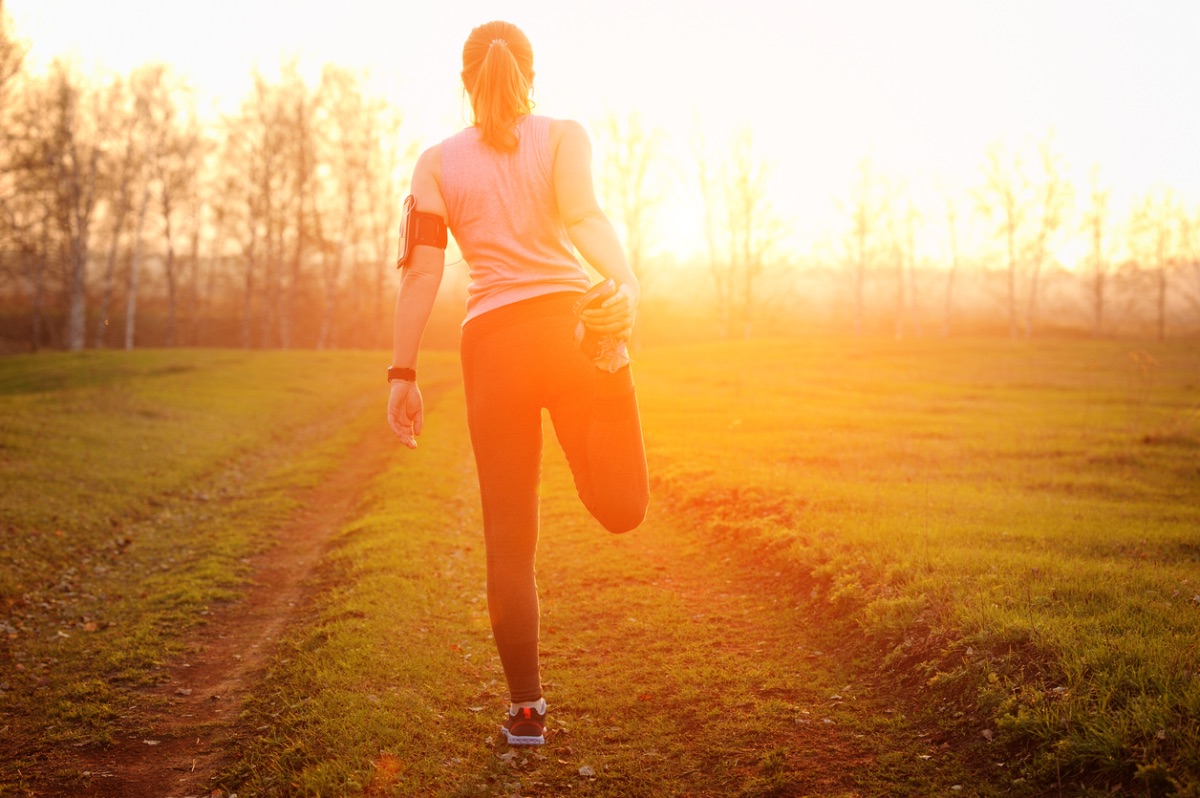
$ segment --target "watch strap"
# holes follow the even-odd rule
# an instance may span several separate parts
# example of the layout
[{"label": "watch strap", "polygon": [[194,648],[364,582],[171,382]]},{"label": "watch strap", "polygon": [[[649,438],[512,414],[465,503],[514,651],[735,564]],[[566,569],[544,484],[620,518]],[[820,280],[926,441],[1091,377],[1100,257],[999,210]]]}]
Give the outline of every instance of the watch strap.
[{"label": "watch strap", "polygon": [[402,381],[415,382],[417,378],[416,370],[411,368],[405,368],[389,367],[387,370],[387,378],[389,383],[396,381]]}]

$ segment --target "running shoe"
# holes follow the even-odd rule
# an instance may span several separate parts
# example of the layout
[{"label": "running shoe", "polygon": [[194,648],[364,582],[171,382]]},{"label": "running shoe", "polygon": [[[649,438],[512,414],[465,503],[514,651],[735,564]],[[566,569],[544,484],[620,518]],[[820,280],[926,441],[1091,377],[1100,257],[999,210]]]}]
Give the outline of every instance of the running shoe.
[{"label": "running shoe", "polygon": [[535,708],[511,708],[501,728],[509,745],[541,745],[545,743],[544,732],[546,714],[544,710],[540,712]]},{"label": "running shoe", "polygon": [[616,281],[610,278],[594,286],[577,300],[574,309],[577,320],[574,336],[574,342],[593,362],[597,367],[610,373],[614,373],[630,362],[626,342],[609,333],[600,335],[590,331],[578,317],[583,310],[608,298],[617,290]]}]

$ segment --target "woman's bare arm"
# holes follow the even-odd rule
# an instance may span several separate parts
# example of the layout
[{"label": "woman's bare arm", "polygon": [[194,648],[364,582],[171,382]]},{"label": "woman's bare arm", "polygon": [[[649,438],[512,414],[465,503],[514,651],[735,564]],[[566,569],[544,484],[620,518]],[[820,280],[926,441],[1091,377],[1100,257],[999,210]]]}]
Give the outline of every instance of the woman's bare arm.
[{"label": "woman's bare arm", "polygon": [[[416,368],[420,343],[442,279],[444,267],[444,251],[436,247],[415,245],[403,270],[394,309],[392,366],[402,368]],[[423,426],[423,401],[415,382],[396,381],[392,383],[388,407],[388,422],[394,433],[405,445],[414,448]],[[417,210],[446,218],[446,210],[440,187],[440,148],[435,146],[421,155],[414,169],[411,190]]]},{"label": "woman's bare arm", "polygon": [[559,212],[572,242],[586,261],[605,277],[615,279],[619,287],[617,292],[596,309],[585,312],[582,317],[586,325],[599,333],[615,333],[626,337],[631,332],[637,305],[640,299],[640,287],[613,227],[596,200],[592,174],[591,144],[586,132],[579,123],[567,120],[555,120],[551,128],[551,137],[554,154],[554,180]]}]

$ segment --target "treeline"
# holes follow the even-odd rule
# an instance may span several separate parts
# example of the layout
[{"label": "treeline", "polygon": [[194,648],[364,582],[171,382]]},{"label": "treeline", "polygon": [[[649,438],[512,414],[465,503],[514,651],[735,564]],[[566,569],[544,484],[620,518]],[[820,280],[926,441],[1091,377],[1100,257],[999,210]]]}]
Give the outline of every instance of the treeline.
[{"label": "treeline", "polygon": [[195,92],[166,65],[153,64],[101,81],[90,79],[68,63],[56,60],[42,75],[23,68],[24,48],[5,19],[0,37],[0,349],[213,345],[255,347],[376,347],[386,345],[391,301],[387,262],[393,247],[402,160],[399,114],[365,89],[361,75],[327,65],[315,87],[303,81],[295,64],[285,65],[276,81],[257,74],[238,111],[210,123],[199,116]]},{"label": "treeline", "polygon": [[[58,348],[168,346],[371,348],[388,347],[398,206],[416,146],[393,106],[367,92],[362,75],[329,65],[312,86],[288,63],[274,80],[257,73],[238,110],[215,120],[200,118],[196,94],[169,66],[150,63],[124,76],[88,77],[61,60],[39,75],[24,66],[24,46],[13,34],[0,2],[0,352]],[[975,184],[953,187],[885,173],[866,160],[849,176],[836,223],[817,241],[802,242],[771,200],[772,163],[758,155],[749,129],[721,147],[708,142],[699,123],[684,148],[633,114],[610,114],[595,124],[598,186],[645,291],[641,341],[784,334],[817,324],[850,332],[912,336],[970,331],[1030,337],[1043,333],[1176,337],[1200,335],[1200,208],[1190,208],[1168,188],[1117,199],[1096,169],[1086,187],[1074,186],[1052,138],[1015,151],[996,145],[984,153]],[[681,196],[696,203],[702,254],[683,263],[663,250],[660,224]],[[434,346],[453,346],[462,316],[463,268],[452,268],[426,338]]]},{"label": "treeline", "polygon": [[726,337],[781,333],[814,322],[859,334],[891,334],[899,338],[967,331],[1027,338],[1049,333],[1093,336],[1192,337],[1200,334],[1200,207],[1191,207],[1168,187],[1131,197],[1117,197],[1096,166],[1082,188],[1071,181],[1065,159],[1051,135],[1015,148],[996,143],[984,151],[976,178],[955,186],[932,177],[888,174],[868,159],[861,160],[837,204],[836,222],[807,249],[801,249],[790,226],[769,200],[770,163],[754,153],[750,131],[743,131],[715,158],[696,131],[692,156],[697,194],[702,200],[706,243],[706,289],[714,298],[714,324]]}]

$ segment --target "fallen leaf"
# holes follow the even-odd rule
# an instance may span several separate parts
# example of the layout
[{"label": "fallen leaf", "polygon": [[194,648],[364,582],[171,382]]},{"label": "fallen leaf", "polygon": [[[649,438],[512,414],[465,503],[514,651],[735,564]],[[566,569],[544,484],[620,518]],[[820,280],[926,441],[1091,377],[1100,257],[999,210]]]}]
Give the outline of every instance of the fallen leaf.
[{"label": "fallen leaf", "polygon": [[472,712],[478,712],[482,711],[486,708],[482,706],[474,706],[467,708]]},{"label": "fallen leaf", "polygon": [[142,742],[147,745],[154,746],[159,745],[161,741],[157,740],[144,739]]}]

